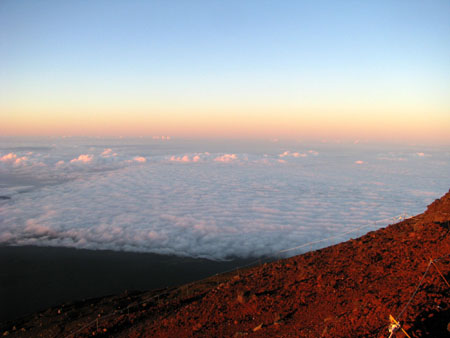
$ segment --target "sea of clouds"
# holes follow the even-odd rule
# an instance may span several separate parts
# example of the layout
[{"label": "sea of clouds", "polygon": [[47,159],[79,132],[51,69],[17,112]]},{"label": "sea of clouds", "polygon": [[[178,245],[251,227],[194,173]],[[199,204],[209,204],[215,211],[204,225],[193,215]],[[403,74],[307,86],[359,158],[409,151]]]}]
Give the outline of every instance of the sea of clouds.
[{"label": "sea of clouds", "polygon": [[[216,259],[271,255],[283,250],[343,233],[358,227],[367,226],[360,232],[339,237],[334,242],[344,240],[391,223],[387,220],[375,222],[405,213],[411,215],[423,212],[428,204],[450,189],[450,152],[444,147],[393,147],[362,144],[312,144],[272,142],[244,144],[230,141],[200,142],[173,140],[166,136],[152,139],[28,139],[0,138],[0,245],[39,245],[149,252]],[[287,255],[300,253],[294,250]]]}]

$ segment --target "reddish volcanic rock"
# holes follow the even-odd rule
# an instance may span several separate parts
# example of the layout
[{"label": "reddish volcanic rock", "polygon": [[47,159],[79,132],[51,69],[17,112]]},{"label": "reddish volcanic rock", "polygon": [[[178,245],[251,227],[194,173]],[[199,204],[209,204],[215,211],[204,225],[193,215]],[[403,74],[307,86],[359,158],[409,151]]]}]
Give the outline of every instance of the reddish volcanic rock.
[{"label": "reddish volcanic rock", "polygon": [[[357,239],[294,257],[211,278],[174,289],[100,299],[65,308],[58,314],[54,308],[27,322],[17,323],[27,331],[8,331],[15,336],[44,336],[67,335],[78,330],[73,336],[158,337],[389,337],[389,315],[393,315],[401,324],[410,337],[442,337],[450,335],[447,328],[450,321],[450,289],[446,283],[450,278],[450,192],[430,205],[425,213],[368,234]],[[397,331],[393,337],[405,337],[404,333]],[[411,298],[421,280],[421,284],[415,296]],[[430,259],[438,259],[431,264]]]},{"label": "reddish volcanic rock", "polygon": [[435,200],[432,204],[429,205],[424,215],[424,219],[425,223],[429,223],[433,222],[438,223],[444,223],[449,221],[450,217],[450,201],[449,192],[445,196],[440,199]]}]

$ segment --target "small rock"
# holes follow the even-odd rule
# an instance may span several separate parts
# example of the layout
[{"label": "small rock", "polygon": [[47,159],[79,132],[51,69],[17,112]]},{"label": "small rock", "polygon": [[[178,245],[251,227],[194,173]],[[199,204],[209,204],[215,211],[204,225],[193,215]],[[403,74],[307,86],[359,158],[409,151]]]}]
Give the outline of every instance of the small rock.
[{"label": "small rock", "polygon": [[254,332],[259,330],[262,329],[263,325],[263,323],[261,323],[261,324],[254,328],[253,329]]},{"label": "small rock", "polygon": [[239,290],[237,294],[237,301],[242,304],[248,301],[249,291]]},{"label": "small rock", "polygon": [[197,331],[201,329],[202,328],[202,324],[201,323],[197,323],[197,324],[193,326],[193,331]]},{"label": "small rock", "polygon": [[330,321],[334,319],[334,316],[331,316],[326,318],[325,317],[324,322],[326,322]]}]

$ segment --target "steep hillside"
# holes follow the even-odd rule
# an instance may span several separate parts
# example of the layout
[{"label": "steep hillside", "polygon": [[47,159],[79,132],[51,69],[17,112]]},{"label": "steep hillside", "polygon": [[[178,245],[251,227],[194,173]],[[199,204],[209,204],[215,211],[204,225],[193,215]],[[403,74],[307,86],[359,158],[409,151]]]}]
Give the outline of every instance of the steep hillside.
[{"label": "steep hillside", "polygon": [[402,328],[395,333],[394,337],[404,337],[403,329],[412,337],[450,337],[450,288],[447,283],[450,279],[450,193],[432,203],[424,213],[350,241],[301,255],[218,276],[177,288],[142,293],[128,294],[58,307],[4,327],[3,332],[11,336],[65,336],[166,337],[389,337],[390,315],[401,322]]}]

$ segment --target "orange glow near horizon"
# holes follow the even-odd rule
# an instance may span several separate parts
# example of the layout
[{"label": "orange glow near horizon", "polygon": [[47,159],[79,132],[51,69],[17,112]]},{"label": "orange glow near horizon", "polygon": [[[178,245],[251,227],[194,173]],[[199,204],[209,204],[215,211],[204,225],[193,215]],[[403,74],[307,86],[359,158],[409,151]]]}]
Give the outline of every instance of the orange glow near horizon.
[{"label": "orange glow near horizon", "polygon": [[211,113],[206,110],[185,110],[178,108],[170,112],[166,109],[154,109],[146,113],[144,109],[131,112],[97,110],[97,113],[89,113],[87,109],[77,113],[73,112],[63,114],[54,112],[17,113],[6,115],[0,127],[0,134],[7,136],[136,136],[169,135],[173,137],[224,138],[239,138],[266,139],[270,138],[307,139],[337,138],[342,139],[368,139],[378,141],[387,141],[391,140],[413,142],[425,141],[435,143],[450,143],[450,114],[427,114],[419,111],[402,114],[387,113],[377,114],[372,108],[362,112],[352,111],[348,108],[347,113],[338,113],[332,110],[314,107],[310,108],[296,109],[288,107],[279,111],[275,108],[260,108],[239,113],[237,107],[233,107],[230,114],[226,109],[210,109]]}]

